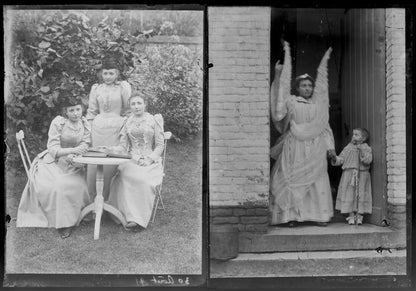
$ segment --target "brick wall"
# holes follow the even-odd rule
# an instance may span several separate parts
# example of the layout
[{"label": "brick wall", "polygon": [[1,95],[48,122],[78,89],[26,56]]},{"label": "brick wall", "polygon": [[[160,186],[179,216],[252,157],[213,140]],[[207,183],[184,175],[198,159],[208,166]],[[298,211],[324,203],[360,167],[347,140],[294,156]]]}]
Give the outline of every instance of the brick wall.
[{"label": "brick wall", "polygon": [[229,223],[238,226],[240,230],[255,231],[267,228],[269,184],[269,154],[270,150],[269,133],[269,93],[270,83],[269,79],[270,57],[270,7],[209,7],[208,11],[209,41],[209,62],[214,65],[209,70],[209,153],[210,185],[210,201],[212,220],[213,224]]},{"label": "brick wall", "polygon": [[392,226],[401,228],[405,226],[406,183],[406,149],[405,140],[406,136],[405,125],[405,94],[406,90],[405,77],[405,9],[397,8],[386,9],[386,76],[387,108],[386,121],[387,159],[387,178],[388,212],[390,221]]}]

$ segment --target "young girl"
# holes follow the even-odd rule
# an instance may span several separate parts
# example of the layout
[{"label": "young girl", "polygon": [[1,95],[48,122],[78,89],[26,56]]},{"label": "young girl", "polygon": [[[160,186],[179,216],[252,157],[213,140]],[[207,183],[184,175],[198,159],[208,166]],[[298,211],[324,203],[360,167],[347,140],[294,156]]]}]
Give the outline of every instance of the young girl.
[{"label": "young girl", "polygon": [[353,130],[353,135],[351,141],[343,150],[339,156],[331,155],[331,161],[332,165],[337,166],[342,165],[343,172],[341,178],[338,190],[336,204],[335,208],[345,214],[350,214],[347,218],[348,224],[362,224],[363,220],[363,214],[367,213],[372,214],[372,208],[371,180],[369,170],[372,159],[372,150],[366,142],[369,138],[369,134],[367,130],[363,128],[357,128]]},{"label": "young girl", "polygon": [[30,169],[29,180],[23,192],[17,214],[17,227],[47,227],[56,228],[63,239],[70,236],[71,229],[76,223],[83,207],[89,204],[90,200],[82,166],[72,163],[73,156],[84,154],[88,149],[90,141],[90,125],[82,115],[82,106],[80,101],[74,100],[71,102],[62,103],[65,115],[55,117],[51,123],[48,134],[47,149],[38,155],[34,160]]}]

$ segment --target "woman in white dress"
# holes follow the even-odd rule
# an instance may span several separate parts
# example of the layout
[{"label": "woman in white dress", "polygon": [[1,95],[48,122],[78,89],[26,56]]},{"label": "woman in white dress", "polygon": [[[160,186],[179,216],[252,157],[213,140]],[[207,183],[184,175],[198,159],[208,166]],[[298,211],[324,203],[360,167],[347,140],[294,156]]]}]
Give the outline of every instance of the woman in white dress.
[{"label": "woman in white dress", "polygon": [[275,127],[281,134],[276,144],[271,150],[271,155],[276,161],[271,173],[270,200],[271,224],[275,225],[289,222],[289,226],[295,226],[297,222],[308,221],[313,221],[322,226],[327,225],[333,215],[333,207],[331,190],[327,170],[327,155],[335,155],[333,134],[328,122],[329,118],[329,107],[327,69],[328,60],[331,52],[331,48],[326,52],[319,66],[316,84],[310,75],[302,75],[296,78],[296,88],[298,96],[290,95],[291,81],[291,60],[289,43],[285,42],[284,47],[285,54],[283,66],[277,63],[275,78],[272,84],[271,93],[271,115]]},{"label": "woman in white dress", "polygon": [[155,199],[156,187],[161,183],[163,176],[161,160],[161,155],[164,149],[163,119],[160,114],[153,115],[145,111],[146,103],[144,97],[134,94],[129,100],[132,115],[127,118],[121,131],[120,144],[117,148],[112,148],[122,152],[129,152],[132,156],[132,160],[118,166],[118,172],[112,181],[108,203],[121,211],[125,217],[127,222],[126,229],[138,230],[147,227],[151,216]]},{"label": "woman in white dress", "polygon": [[38,155],[34,160],[30,168],[29,179],[23,191],[17,214],[17,227],[46,227],[57,228],[62,238],[70,237],[71,228],[76,224],[82,208],[91,203],[84,175],[84,169],[82,165],[72,163],[73,156],[84,154],[88,149],[90,142],[90,125],[82,115],[82,104],[71,104],[64,106],[65,117],[59,116],[55,117],[51,123],[48,134],[47,149]]}]

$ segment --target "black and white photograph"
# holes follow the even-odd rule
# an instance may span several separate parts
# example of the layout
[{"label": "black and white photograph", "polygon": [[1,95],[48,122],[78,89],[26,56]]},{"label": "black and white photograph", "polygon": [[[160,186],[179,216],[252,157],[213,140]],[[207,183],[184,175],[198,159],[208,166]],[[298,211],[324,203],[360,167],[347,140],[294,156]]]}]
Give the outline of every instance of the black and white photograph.
[{"label": "black and white photograph", "polygon": [[[263,278],[368,276],[391,275],[383,286],[400,286],[400,275],[410,275],[407,249],[406,214],[408,203],[406,146],[408,129],[406,123],[407,73],[406,8],[287,8],[259,7],[208,7],[209,61],[213,66],[209,70],[209,103],[210,275],[212,286],[232,286],[233,278]],[[302,282],[294,279],[290,285],[278,285],[289,287],[299,286]],[[248,286],[252,281],[245,280],[240,285]]]},{"label": "black and white photograph", "polygon": [[4,287],[95,286],[94,279],[79,280],[69,278],[52,282],[36,280],[36,275],[134,275],[131,286],[190,286],[202,283],[204,254],[203,231],[203,43],[204,9],[181,8],[99,7],[74,8],[63,5],[53,7],[3,6],[5,79],[4,88],[4,134],[7,151],[5,161],[5,208],[6,222]]}]

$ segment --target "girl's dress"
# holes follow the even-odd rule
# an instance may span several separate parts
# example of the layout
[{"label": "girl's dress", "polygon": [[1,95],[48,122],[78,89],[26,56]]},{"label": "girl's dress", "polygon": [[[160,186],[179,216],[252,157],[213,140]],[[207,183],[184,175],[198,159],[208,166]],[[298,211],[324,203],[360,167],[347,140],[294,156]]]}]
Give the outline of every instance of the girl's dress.
[{"label": "girl's dress", "polygon": [[124,118],[121,116],[128,107],[128,100],[131,94],[131,87],[129,83],[125,81],[121,81],[111,85],[103,84],[94,84],[91,90],[89,100],[89,104],[86,117],[89,121],[93,120],[92,127],[92,147],[103,146],[115,146],[119,144],[119,135],[121,127],[122,127]]},{"label": "girl's dress", "polygon": [[83,166],[79,165],[72,165],[66,161],[66,156],[56,157],[57,151],[62,148],[77,147],[83,150],[87,151],[90,141],[90,129],[89,124],[85,118],[79,121],[78,126],[74,126],[69,120],[58,115],[52,122],[49,129],[48,136],[47,150],[39,154],[34,160],[31,166],[29,176],[29,180],[24,189],[18,209],[17,219],[16,223],[17,227],[46,227],[61,228],[74,226],[78,219],[82,208],[90,203],[90,200],[84,176]]},{"label": "girl's dress", "polygon": [[357,212],[361,214],[368,213],[372,213],[372,197],[371,180],[369,170],[372,159],[372,149],[365,143],[361,144],[361,149],[359,150],[357,146],[351,143],[349,143],[332,164],[336,166],[342,165],[343,172],[339,184],[335,208],[342,213],[348,213]]},{"label": "girl's dress", "polygon": [[[271,149],[271,155],[276,161],[271,173],[270,200],[271,224],[275,225],[292,221],[305,221],[328,222],[333,215],[333,207],[331,191],[327,169],[327,149],[334,149],[333,134],[328,122],[329,117],[328,106],[329,106],[327,76],[327,61],[329,56],[325,55],[318,69],[318,75],[313,95],[309,100],[301,97],[290,95],[291,62],[290,49],[287,45],[285,49],[285,58],[283,70],[281,75],[279,92],[275,92],[278,96],[276,107],[277,119],[274,124],[277,130],[282,134],[277,141],[276,145]],[[272,90],[277,90],[273,83]]]},{"label": "girl's dress", "polygon": [[127,162],[119,165],[117,174],[112,180],[108,202],[123,213],[127,222],[134,222],[143,227],[146,228],[149,222],[152,212],[155,199],[156,188],[162,181],[163,176],[161,160],[161,155],[164,149],[163,120],[161,114],[152,115],[146,112],[141,120],[137,119],[132,114],[126,121],[121,131],[120,146],[124,151],[128,152],[133,156],[149,157],[155,162],[148,166],[139,166],[137,162],[133,160]]}]

